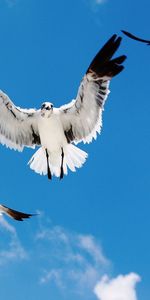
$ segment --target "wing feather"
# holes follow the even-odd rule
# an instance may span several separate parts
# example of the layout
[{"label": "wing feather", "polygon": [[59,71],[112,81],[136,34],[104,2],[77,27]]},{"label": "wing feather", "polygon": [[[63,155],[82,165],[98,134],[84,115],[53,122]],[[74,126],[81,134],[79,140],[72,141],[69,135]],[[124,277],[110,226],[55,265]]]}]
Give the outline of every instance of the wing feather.
[{"label": "wing feather", "polygon": [[102,125],[102,111],[103,111],[105,102],[109,93],[109,86],[111,78],[120,73],[124,68],[122,64],[126,58],[125,54],[114,59],[111,59],[113,55],[117,50],[120,45],[121,41],[121,37],[117,37],[116,35],[113,35],[98,53],[93,60],[90,65],[86,73],[81,82],[76,99],[71,101],[70,103],[59,108],[60,116],[64,129],[65,134],[68,142],[78,143],[82,141],[85,143],[90,143],[94,137],[95,140],[98,132],[99,135]]},{"label": "wing feather", "polygon": [[150,45],[150,40],[146,40],[138,37],[126,31],[122,30],[121,30],[125,35],[132,39],[145,43],[147,43],[147,45]]},{"label": "wing feather", "polygon": [[11,149],[22,151],[24,147],[24,146],[33,147],[40,144],[40,139],[38,131],[37,122],[37,116],[38,112],[34,109],[22,109],[18,107],[16,107],[6,94],[1,91],[0,92],[0,143]]},{"label": "wing feather", "polygon": [[0,212],[5,214],[14,219],[18,221],[23,221],[23,219],[32,217],[33,216],[37,214],[31,214],[25,213],[18,211],[15,210],[8,207],[4,205],[0,205]]}]

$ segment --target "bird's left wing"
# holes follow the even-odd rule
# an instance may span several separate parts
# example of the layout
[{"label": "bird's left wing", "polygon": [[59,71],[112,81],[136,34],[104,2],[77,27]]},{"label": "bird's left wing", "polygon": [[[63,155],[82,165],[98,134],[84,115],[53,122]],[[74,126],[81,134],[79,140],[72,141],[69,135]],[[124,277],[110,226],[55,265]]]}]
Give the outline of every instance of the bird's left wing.
[{"label": "bird's left wing", "polygon": [[77,143],[81,141],[85,143],[90,143],[94,137],[96,140],[97,133],[100,133],[101,128],[102,124],[102,113],[109,91],[108,89],[111,78],[120,73],[124,68],[122,64],[126,58],[125,54],[114,59],[111,59],[113,55],[116,51],[120,45],[121,41],[121,37],[117,37],[116,35],[113,35],[98,53],[90,65],[86,73],[81,82],[76,99],[66,105],[60,107],[59,111],[65,134],[68,142],[73,142]]},{"label": "bird's left wing", "polygon": [[23,221],[23,219],[27,218],[31,218],[30,217],[35,215],[36,214],[31,214],[25,213],[18,211],[15,210],[7,207],[8,206],[2,205],[0,205],[0,213],[2,213],[3,215],[3,213],[14,219],[19,221]]},{"label": "bird's left wing", "polygon": [[38,131],[37,120],[38,111],[34,109],[22,109],[14,105],[14,104],[9,98],[6,94],[1,91],[0,92],[0,143],[7,146],[8,147],[15,150],[22,151],[24,147],[24,146],[33,147],[40,144],[40,139]]},{"label": "bird's left wing", "polygon": [[136,36],[126,31],[122,30],[121,30],[125,35],[134,40],[142,42],[148,44],[146,45],[150,45],[150,40],[143,39]]}]

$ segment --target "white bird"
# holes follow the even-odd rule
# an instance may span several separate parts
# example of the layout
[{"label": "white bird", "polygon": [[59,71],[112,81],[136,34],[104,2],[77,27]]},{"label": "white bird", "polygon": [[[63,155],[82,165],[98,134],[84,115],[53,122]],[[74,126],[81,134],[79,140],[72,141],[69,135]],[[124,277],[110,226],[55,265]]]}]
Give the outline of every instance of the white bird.
[{"label": "white bird", "polygon": [[29,162],[30,168],[41,175],[48,175],[49,180],[54,175],[61,178],[66,174],[68,168],[72,171],[82,166],[87,157],[87,153],[73,145],[80,142],[89,143],[97,137],[97,133],[100,133],[102,125],[102,113],[107,96],[109,92],[108,88],[111,78],[121,72],[124,68],[122,64],[126,58],[125,54],[113,59],[112,57],[120,45],[121,41],[121,37],[117,37],[117,35],[113,35],[97,54],[91,63],[84,76],[79,87],[76,99],[71,101],[70,103],[59,108],[54,108],[52,103],[48,102],[44,102],[39,110],[33,109],[23,109],[15,106],[6,94],[0,91],[0,143],[21,152],[25,146],[30,147],[41,146],[32,157]]},{"label": "white bird", "polygon": [[14,219],[19,221],[23,221],[23,219],[27,218],[31,218],[29,217],[33,216],[37,214],[29,214],[14,210],[5,206],[6,205],[1,205],[0,203],[0,215],[3,214],[5,214]]}]

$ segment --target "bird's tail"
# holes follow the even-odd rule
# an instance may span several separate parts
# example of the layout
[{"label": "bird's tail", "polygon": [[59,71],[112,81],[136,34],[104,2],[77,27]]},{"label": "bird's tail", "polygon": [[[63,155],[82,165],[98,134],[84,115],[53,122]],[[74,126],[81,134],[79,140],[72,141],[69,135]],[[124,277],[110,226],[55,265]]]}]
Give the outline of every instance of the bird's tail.
[{"label": "bird's tail", "polygon": [[77,168],[83,167],[81,166],[85,163],[87,156],[88,158],[88,154],[84,151],[72,144],[68,144],[67,146],[66,157],[66,164],[69,169],[74,172],[76,171],[76,167]]},{"label": "bird's tail", "polygon": [[53,175],[62,179],[64,175],[67,175],[68,171],[68,167],[71,171],[76,172],[76,168],[80,168],[84,163],[86,160],[87,156],[88,156],[86,152],[78,148],[72,144],[69,144],[63,148],[62,147],[60,151],[53,153],[51,153],[46,150],[42,147],[39,148],[36,152],[31,158],[29,162],[30,168],[40,175],[48,175],[48,178],[51,179]]}]

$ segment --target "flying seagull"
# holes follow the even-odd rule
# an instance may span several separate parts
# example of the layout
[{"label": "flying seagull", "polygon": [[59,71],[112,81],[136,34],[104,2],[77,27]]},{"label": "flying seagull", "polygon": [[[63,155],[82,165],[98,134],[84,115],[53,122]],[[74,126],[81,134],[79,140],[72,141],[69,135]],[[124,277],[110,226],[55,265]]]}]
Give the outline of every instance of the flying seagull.
[{"label": "flying seagull", "polygon": [[29,214],[14,210],[5,206],[6,205],[0,205],[0,214],[4,214],[3,213],[14,219],[19,221],[23,221],[23,219],[28,218],[29,218],[34,215],[36,214]]},{"label": "flying seagull", "polygon": [[121,30],[125,35],[132,39],[145,43],[147,43],[147,45],[150,45],[150,40],[146,40],[138,37],[126,31],[122,30]]},{"label": "flying seagull", "polygon": [[62,179],[64,175],[67,175],[67,169],[74,171],[82,166],[87,157],[87,153],[73,145],[80,142],[89,143],[97,137],[97,133],[100,133],[102,125],[102,113],[107,96],[109,92],[108,88],[111,78],[120,73],[124,68],[122,64],[126,58],[125,54],[113,59],[112,57],[119,47],[121,42],[121,38],[114,34],[97,54],[88,68],[80,84],[76,99],[65,105],[58,108],[54,108],[53,104],[49,102],[44,102],[39,110],[33,109],[23,109],[15,106],[6,94],[0,91],[0,143],[4,144],[8,147],[22,152],[24,146],[30,147],[41,146],[32,157],[29,162],[30,168],[41,175],[48,175],[49,180],[54,175]]}]

